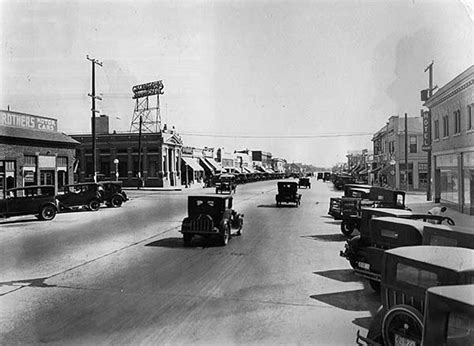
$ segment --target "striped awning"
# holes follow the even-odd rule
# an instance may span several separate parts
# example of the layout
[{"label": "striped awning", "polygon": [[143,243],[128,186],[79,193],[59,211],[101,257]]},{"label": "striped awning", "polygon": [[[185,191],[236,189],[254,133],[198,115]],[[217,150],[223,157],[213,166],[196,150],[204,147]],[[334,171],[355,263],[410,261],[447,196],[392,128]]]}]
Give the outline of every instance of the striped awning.
[{"label": "striped awning", "polygon": [[185,163],[187,165],[192,169],[195,171],[203,171],[203,169],[197,162],[194,158],[186,157],[182,157],[182,159]]}]

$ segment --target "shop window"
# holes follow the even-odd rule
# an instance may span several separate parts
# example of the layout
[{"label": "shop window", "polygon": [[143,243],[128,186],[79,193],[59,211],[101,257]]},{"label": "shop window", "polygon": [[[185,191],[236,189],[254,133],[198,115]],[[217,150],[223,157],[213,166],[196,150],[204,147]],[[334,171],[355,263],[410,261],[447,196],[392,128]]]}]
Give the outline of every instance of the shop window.
[{"label": "shop window", "polygon": [[434,139],[439,139],[439,133],[440,135],[439,128],[439,120],[435,120],[434,123]]},{"label": "shop window", "polygon": [[68,157],[58,156],[57,159],[57,166],[60,167],[67,167],[68,163]]},{"label": "shop window", "polygon": [[457,169],[451,170],[441,170],[441,199],[448,202],[455,203],[459,203],[458,192],[459,194],[459,183]]},{"label": "shop window", "polygon": [[461,131],[461,115],[459,110],[458,110],[454,112],[454,132],[455,134],[459,134]]},{"label": "shop window", "polygon": [[419,185],[420,187],[424,187],[428,185],[428,167],[427,163],[419,163],[418,166],[418,175]]},{"label": "shop window", "polygon": [[417,153],[417,137],[415,136],[410,136],[409,141],[410,139],[410,143],[409,152],[412,153]]}]

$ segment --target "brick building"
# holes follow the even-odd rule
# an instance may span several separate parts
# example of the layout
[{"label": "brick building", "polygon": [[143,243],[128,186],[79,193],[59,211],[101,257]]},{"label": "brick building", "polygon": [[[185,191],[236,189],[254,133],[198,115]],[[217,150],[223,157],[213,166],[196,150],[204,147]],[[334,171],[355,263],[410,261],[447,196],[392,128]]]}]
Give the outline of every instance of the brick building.
[{"label": "brick building", "polygon": [[432,163],[433,188],[435,201],[439,201],[443,204],[452,207],[461,212],[473,215],[474,211],[474,117],[473,113],[474,103],[474,66],[471,66],[440,89],[423,104],[429,108],[431,113]]},{"label": "brick building", "polygon": [[34,185],[54,185],[57,190],[66,184],[73,183],[75,159],[75,148],[80,143],[63,133],[58,132],[57,119],[11,111],[0,110],[0,198],[5,198],[5,189]]}]

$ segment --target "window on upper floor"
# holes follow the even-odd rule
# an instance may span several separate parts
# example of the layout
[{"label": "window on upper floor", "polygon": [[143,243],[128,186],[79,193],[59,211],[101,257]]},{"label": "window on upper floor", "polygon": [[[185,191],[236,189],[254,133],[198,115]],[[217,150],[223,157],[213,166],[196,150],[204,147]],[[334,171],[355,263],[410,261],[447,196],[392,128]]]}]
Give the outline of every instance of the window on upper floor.
[{"label": "window on upper floor", "polygon": [[409,152],[412,153],[417,153],[417,137],[415,136],[410,136],[409,141],[410,139],[410,143]]},{"label": "window on upper floor", "polygon": [[449,119],[448,115],[447,115],[443,117],[443,138],[449,136]]},{"label": "window on upper floor", "polygon": [[439,139],[440,132],[439,131],[439,120],[435,120],[434,123],[434,139]]},{"label": "window on upper floor", "polygon": [[473,105],[468,105],[467,108],[467,129],[470,130],[474,130],[474,121],[473,117],[472,110]]},{"label": "window on upper floor", "polygon": [[454,112],[454,134],[459,134],[461,131],[461,117],[460,110],[458,110]]}]

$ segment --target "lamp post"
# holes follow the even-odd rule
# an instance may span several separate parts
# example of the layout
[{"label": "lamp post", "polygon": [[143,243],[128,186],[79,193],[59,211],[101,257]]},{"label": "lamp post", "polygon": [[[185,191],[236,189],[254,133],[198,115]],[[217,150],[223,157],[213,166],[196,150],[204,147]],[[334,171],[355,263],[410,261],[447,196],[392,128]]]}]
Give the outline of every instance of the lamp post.
[{"label": "lamp post", "polygon": [[115,165],[115,171],[116,181],[118,181],[119,176],[118,167],[119,161],[116,157],[113,162]]}]

